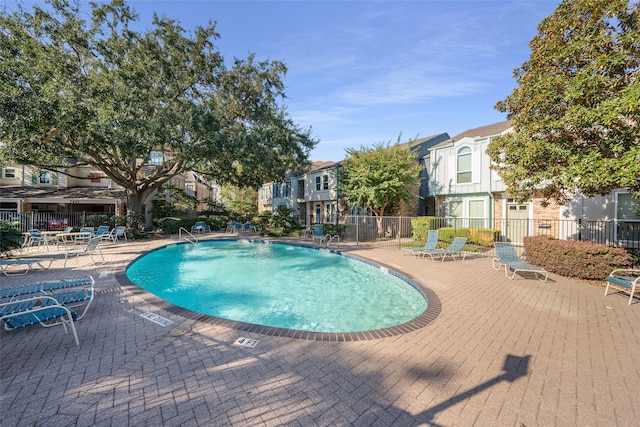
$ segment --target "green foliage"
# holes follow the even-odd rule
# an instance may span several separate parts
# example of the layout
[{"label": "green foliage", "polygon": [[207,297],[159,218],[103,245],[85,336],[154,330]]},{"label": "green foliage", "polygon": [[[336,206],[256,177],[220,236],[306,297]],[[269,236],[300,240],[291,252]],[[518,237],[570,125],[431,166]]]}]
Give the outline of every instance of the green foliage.
[{"label": "green foliage", "polygon": [[292,216],[294,210],[280,205],[271,218],[270,226],[277,227],[281,227],[288,231],[291,231],[298,228],[298,223],[297,219]]},{"label": "green foliage", "polygon": [[110,216],[103,214],[88,214],[84,216],[84,221],[83,226],[96,228],[102,225],[109,224]]},{"label": "green foliage", "polygon": [[419,185],[421,167],[417,162],[410,143],[406,146],[401,146],[398,141],[397,145],[378,144],[371,148],[363,147],[359,150],[347,149],[347,156],[342,163],[342,168],[338,176],[339,180],[338,190],[348,197],[350,205],[370,208],[376,216],[381,217],[395,212],[399,208],[401,200],[407,203],[415,203],[416,195],[412,193],[408,187]]},{"label": "green foliage", "polygon": [[573,277],[588,280],[604,280],[613,269],[620,268],[627,268],[631,266],[631,255],[622,248],[616,248],[588,242],[579,242],[560,240],[555,240],[537,236],[524,237],[524,246],[527,261],[548,271],[567,277]]},{"label": "green foliage", "polygon": [[344,224],[323,223],[323,233],[326,234],[336,235],[337,234],[342,238],[345,234],[347,228],[348,227]]},{"label": "green foliage", "polygon": [[493,243],[499,240],[500,236],[500,230],[488,228],[478,228],[444,227],[439,229],[439,240],[442,241],[451,243],[455,237],[465,237],[468,239],[468,243],[487,247],[491,247]]},{"label": "green foliage", "polygon": [[184,228],[188,231],[190,231],[192,226],[199,221],[204,221],[211,229],[211,231],[217,231],[226,228],[229,218],[225,216],[205,217],[201,217],[193,218],[171,217],[162,218],[157,220],[160,227],[165,234],[177,234],[182,226]]},{"label": "green foliage", "polygon": [[445,218],[439,217],[428,216],[419,217],[411,218],[412,234],[412,239],[424,242],[428,239],[428,232],[431,230],[436,230],[442,227]]},{"label": "green foliage", "polygon": [[227,209],[232,216],[242,220],[243,222],[254,215],[257,211],[257,195],[254,189],[247,187],[240,187],[232,185],[226,185],[222,187],[222,198],[228,205]]},{"label": "green foliage", "polygon": [[168,217],[162,218],[157,220],[162,230],[166,234],[177,234],[181,226],[186,223],[185,219],[177,217]]},{"label": "green foliage", "polygon": [[18,229],[6,222],[0,221],[0,254],[5,254],[13,249],[17,249],[21,247],[22,241],[22,233]]},{"label": "green foliage", "polygon": [[487,151],[511,193],[525,200],[538,191],[546,200],[563,201],[577,189],[589,196],[608,193],[615,188],[627,188],[640,200],[640,181],[637,174],[640,161],[640,45],[640,12],[638,3],[624,0],[564,0],[553,13],[538,25],[538,35],[530,42],[531,58],[513,73],[519,85],[506,99],[496,104],[498,110],[508,113],[516,132],[492,139]]},{"label": "green foliage", "polygon": [[[218,181],[256,188],[265,180],[275,180],[308,163],[307,156],[316,143],[292,121],[283,105],[285,64],[278,61],[256,61],[253,54],[245,59],[236,58],[228,67],[214,42],[219,37],[213,24],[186,30],[174,19],[155,16],[150,28],[143,33],[135,31],[137,16],[122,0],[113,0],[109,3],[70,3],[65,0],[51,0],[46,8],[35,4],[31,13],[26,10],[0,14],[0,110],[3,116],[0,122],[1,158],[70,175],[69,163],[94,166],[127,191],[129,211],[140,214],[144,202],[155,190],[175,176],[190,170]],[[149,168],[152,151],[161,154]],[[90,7],[90,12],[79,8]]]}]

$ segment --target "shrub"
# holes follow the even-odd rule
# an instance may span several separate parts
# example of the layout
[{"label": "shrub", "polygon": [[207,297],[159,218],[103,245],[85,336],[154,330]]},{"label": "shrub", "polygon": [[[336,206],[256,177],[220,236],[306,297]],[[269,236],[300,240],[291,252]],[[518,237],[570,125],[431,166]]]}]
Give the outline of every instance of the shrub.
[{"label": "shrub", "polygon": [[426,241],[427,239],[428,231],[438,229],[442,226],[443,222],[443,218],[439,217],[425,216],[423,217],[411,218],[412,234],[412,240]]},{"label": "shrub", "polygon": [[524,248],[527,261],[548,271],[567,277],[573,277],[588,280],[604,280],[612,270],[631,266],[631,256],[625,249],[611,247],[601,244],[579,241],[579,242],[560,240],[556,240],[538,236],[524,237]]},{"label": "shrub", "polygon": [[7,223],[0,222],[0,254],[11,251],[13,249],[17,249],[21,247],[22,239],[22,233],[18,229]]},{"label": "shrub", "polygon": [[324,223],[322,224],[323,228],[323,232],[324,234],[339,235],[342,239],[344,236],[347,228],[345,224],[340,224]]},{"label": "shrub", "polygon": [[439,240],[446,242],[452,242],[455,237],[466,237],[469,244],[474,244],[487,247],[491,247],[495,241],[498,241],[500,237],[500,230],[487,228],[475,228],[445,227],[439,229]]}]

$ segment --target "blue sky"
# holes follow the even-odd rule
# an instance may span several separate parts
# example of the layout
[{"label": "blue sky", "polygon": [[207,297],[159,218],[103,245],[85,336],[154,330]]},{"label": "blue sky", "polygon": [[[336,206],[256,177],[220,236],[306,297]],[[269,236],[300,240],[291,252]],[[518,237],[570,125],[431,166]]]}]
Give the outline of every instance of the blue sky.
[{"label": "blue sky", "polygon": [[224,59],[245,58],[253,52],[258,60],[281,60],[289,67],[285,78],[288,112],[300,127],[312,129],[312,136],[320,142],[311,154],[311,160],[342,160],[346,149],[397,141],[399,135],[401,141],[448,132],[452,136],[469,129],[506,120],[506,115],[494,109],[495,102],[505,98],[515,87],[512,71],[530,57],[529,42],[536,34],[538,22],[553,13],[560,0],[510,1],[274,1],[211,1],[154,1],[138,0],[128,2],[140,15],[140,29],[151,28],[152,11],[179,20],[187,30],[213,21],[220,36],[216,43]]}]

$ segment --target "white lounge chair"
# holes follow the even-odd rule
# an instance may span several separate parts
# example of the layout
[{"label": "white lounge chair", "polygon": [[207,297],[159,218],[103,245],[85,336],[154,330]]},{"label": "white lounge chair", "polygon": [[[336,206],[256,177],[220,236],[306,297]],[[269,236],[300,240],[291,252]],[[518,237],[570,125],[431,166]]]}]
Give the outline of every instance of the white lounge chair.
[{"label": "white lounge chair", "polygon": [[96,252],[99,254],[102,260],[102,264],[106,262],[102,253],[99,247],[99,243],[103,240],[98,236],[91,239],[86,246],[80,249],[72,250],[66,252],[64,261],[63,268],[66,267],[66,264],[69,257],[76,256],[76,262],[81,255],[89,255],[93,264],[95,265],[97,264],[93,256],[93,253]]},{"label": "white lounge chair", "polygon": [[[48,269],[53,261],[53,259],[49,258],[20,258],[16,259],[0,259],[0,268],[5,276],[14,275],[25,275],[36,265],[43,269]],[[10,273],[9,266],[21,266],[25,268],[19,269],[14,273]]]}]

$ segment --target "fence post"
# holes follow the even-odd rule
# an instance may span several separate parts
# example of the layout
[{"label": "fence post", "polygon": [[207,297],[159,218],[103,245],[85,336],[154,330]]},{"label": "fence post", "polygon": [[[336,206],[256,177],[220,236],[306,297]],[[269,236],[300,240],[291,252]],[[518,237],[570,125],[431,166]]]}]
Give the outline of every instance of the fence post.
[{"label": "fence post", "polygon": [[356,244],[358,247],[359,243],[359,215],[356,215]]}]

